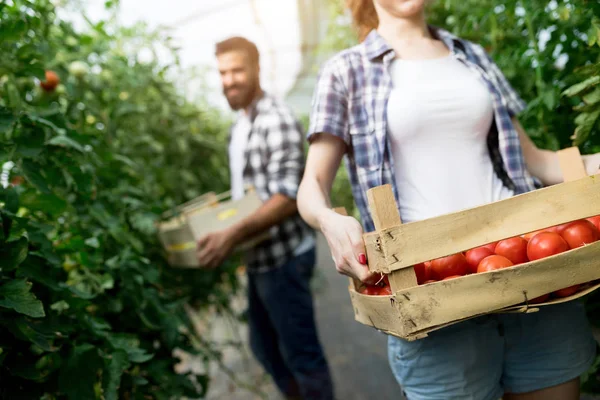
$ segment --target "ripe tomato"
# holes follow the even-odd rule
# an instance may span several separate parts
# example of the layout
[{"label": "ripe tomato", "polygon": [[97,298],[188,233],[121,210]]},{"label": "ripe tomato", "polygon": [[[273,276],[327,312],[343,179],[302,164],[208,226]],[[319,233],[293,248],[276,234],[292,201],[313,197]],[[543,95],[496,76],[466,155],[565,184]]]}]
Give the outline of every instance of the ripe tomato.
[{"label": "ripe tomato", "polygon": [[40,82],[40,85],[44,91],[48,92],[52,92],[60,82],[60,80],[58,76],[54,71],[48,70],[46,71],[45,72],[45,81]]},{"label": "ripe tomato", "polygon": [[567,297],[572,295],[576,293],[579,289],[580,285],[574,285],[569,287],[555,291],[553,294],[558,297]]},{"label": "ripe tomato", "polygon": [[600,230],[600,214],[599,216],[595,216],[593,217],[587,218],[587,220],[593,223],[596,227],[596,228]]},{"label": "ripe tomato", "polygon": [[494,252],[496,247],[498,243],[499,242],[495,242],[491,243],[485,245],[480,247],[485,247],[492,251],[493,252]]},{"label": "ripe tomato", "polygon": [[498,255],[492,255],[483,259],[480,263],[477,270],[478,273],[486,272],[500,269],[509,267],[514,265],[510,260],[505,257]]},{"label": "ripe tomato", "polygon": [[528,241],[521,237],[514,237],[500,241],[496,247],[495,253],[508,259],[514,264],[519,264],[524,263],[528,261],[527,254],[527,247]]},{"label": "ripe tomato", "polygon": [[429,280],[430,269],[428,268],[427,267],[425,263],[420,263],[413,266],[417,279],[418,284],[421,284],[426,281]]},{"label": "ripe tomato", "polygon": [[481,247],[475,248],[467,251],[465,256],[467,261],[469,265],[469,273],[477,273],[477,268],[480,262],[485,258],[489,256],[495,254],[489,247],[483,246]]},{"label": "ripe tomato", "polygon": [[381,290],[381,287],[376,285],[365,285],[363,289],[359,292],[365,295],[369,295],[373,296],[374,295],[378,295],[380,290]]},{"label": "ripe tomato", "polygon": [[567,223],[559,225],[558,225],[553,228],[555,229],[551,231],[557,233],[562,236],[562,233],[570,224],[571,223]]},{"label": "ripe tomato", "polygon": [[547,257],[567,251],[569,247],[566,241],[561,236],[556,233],[548,232],[541,232],[534,236],[529,242],[527,248],[527,253],[529,260],[533,261]]},{"label": "ripe tomato", "polygon": [[431,280],[433,279],[426,281],[422,284],[426,284],[438,282],[435,280]]},{"label": "ripe tomato", "polygon": [[545,294],[541,296],[540,296],[529,301],[529,303],[533,304],[537,304],[542,303],[548,300],[550,296],[550,294]]},{"label": "ripe tomato", "polygon": [[540,230],[539,230],[522,235],[521,235],[525,240],[529,241],[536,235],[543,232],[548,232],[548,230],[544,229]]},{"label": "ripe tomato", "polygon": [[431,278],[439,280],[455,275],[465,275],[468,271],[468,264],[466,258],[462,253],[458,253],[431,261]]},{"label": "ripe tomato", "polygon": [[570,223],[563,231],[562,236],[569,246],[572,249],[580,247],[586,244],[592,243],[600,239],[600,233],[593,223],[587,220],[581,220]]},{"label": "ripe tomato", "polygon": [[380,287],[378,293],[376,294],[381,296],[384,295],[392,295],[392,292],[390,286],[382,286],[384,287]]},{"label": "ripe tomato", "polygon": [[444,280],[449,280],[462,277],[461,275],[451,275],[453,276],[449,276],[443,279]]}]

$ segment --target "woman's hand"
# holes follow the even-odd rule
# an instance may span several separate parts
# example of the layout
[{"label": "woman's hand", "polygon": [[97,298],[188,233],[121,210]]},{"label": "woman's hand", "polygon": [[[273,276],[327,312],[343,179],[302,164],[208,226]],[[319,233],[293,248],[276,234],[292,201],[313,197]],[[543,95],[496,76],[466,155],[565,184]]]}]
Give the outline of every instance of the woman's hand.
[{"label": "woman's hand", "polygon": [[380,276],[370,272],[367,266],[366,252],[362,236],[363,230],[360,224],[355,218],[339,214],[332,210],[326,210],[319,217],[319,221],[320,229],[324,235],[329,245],[336,268],[339,273],[352,277],[368,283],[376,283]]}]

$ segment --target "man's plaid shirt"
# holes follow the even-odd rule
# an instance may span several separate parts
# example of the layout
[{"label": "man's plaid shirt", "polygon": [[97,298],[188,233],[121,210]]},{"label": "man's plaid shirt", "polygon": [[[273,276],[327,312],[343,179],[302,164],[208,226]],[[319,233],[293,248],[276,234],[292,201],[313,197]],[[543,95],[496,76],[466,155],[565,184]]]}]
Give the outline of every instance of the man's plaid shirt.
[{"label": "man's plaid shirt", "polygon": [[[264,94],[253,106],[249,115],[252,125],[245,151],[244,186],[253,185],[262,201],[265,201],[277,193],[296,199],[298,189],[304,170],[304,137],[302,127],[287,106],[268,94]],[[294,256],[294,251],[307,236],[314,236],[314,232],[297,214],[270,229],[270,238],[245,253],[246,261],[249,272],[264,272],[278,267]]]},{"label": "man's plaid shirt", "polygon": [[[393,160],[389,152],[390,145],[387,133],[387,102],[393,86],[388,68],[395,57],[395,52],[374,29],[362,43],[336,55],[323,66],[314,95],[308,135],[309,140],[319,133],[329,133],[341,138],[348,146],[346,165],[352,186],[354,198],[361,215],[363,227],[366,231],[374,231],[374,225],[369,212],[366,192],[369,188],[390,183],[398,202],[398,195],[395,181]],[[452,55],[478,76],[492,95],[495,119],[488,137],[488,146],[495,171],[506,186],[518,194],[532,190],[539,186],[539,181],[528,173],[523,157],[518,134],[510,118],[525,109],[525,104],[512,88],[504,76],[482,47],[457,37],[444,30],[431,27],[432,33],[445,43]]]}]

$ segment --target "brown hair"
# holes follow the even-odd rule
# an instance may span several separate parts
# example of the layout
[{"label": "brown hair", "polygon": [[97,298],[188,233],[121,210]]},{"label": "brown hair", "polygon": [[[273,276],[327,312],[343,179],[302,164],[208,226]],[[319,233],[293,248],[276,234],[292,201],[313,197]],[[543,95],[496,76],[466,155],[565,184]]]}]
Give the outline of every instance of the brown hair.
[{"label": "brown hair", "polygon": [[366,37],[370,31],[377,28],[379,24],[379,19],[377,15],[375,7],[373,3],[374,0],[346,0],[346,5],[350,10],[355,27],[358,29],[359,40],[362,42]]},{"label": "brown hair", "polygon": [[250,62],[256,65],[260,64],[259,63],[259,53],[256,45],[252,42],[242,37],[231,37],[216,44],[215,51],[216,56],[232,51],[244,51],[247,55]]}]

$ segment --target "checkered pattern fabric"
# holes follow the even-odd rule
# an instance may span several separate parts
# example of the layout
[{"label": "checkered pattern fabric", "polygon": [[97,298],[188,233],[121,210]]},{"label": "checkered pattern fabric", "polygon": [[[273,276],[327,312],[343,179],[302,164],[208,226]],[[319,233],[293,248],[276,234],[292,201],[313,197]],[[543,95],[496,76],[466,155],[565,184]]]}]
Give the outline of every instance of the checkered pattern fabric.
[{"label": "checkered pattern fabric", "polygon": [[[260,198],[264,201],[278,193],[295,200],[304,169],[304,140],[301,126],[288,107],[266,93],[254,105],[250,113],[252,125],[245,152],[244,184],[254,186]],[[249,272],[264,272],[280,266],[293,257],[294,251],[308,235],[314,235],[314,231],[297,215],[270,229],[270,238],[251,249],[245,255],[247,265]]]},{"label": "checkered pattern fabric", "polygon": [[[385,184],[391,184],[397,201],[398,195],[395,183],[393,160],[390,155],[386,116],[387,102],[393,85],[389,71],[390,64],[395,57],[395,52],[374,29],[362,43],[337,54],[322,67],[313,98],[308,138],[309,142],[318,134],[325,133],[334,135],[344,140],[348,147],[345,163],[348,171],[355,200],[360,212],[363,226],[367,232],[375,229],[369,213],[366,193],[369,188]],[[492,97],[495,116],[488,138],[488,146],[495,171],[506,186],[518,194],[532,190],[540,186],[539,181],[530,175],[526,169],[518,136],[511,119],[525,108],[525,104],[481,46],[459,38],[442,29],[430,27],[432,34],[444,42],[454,57],[459,60],[481,79],[488,89]]]}]

